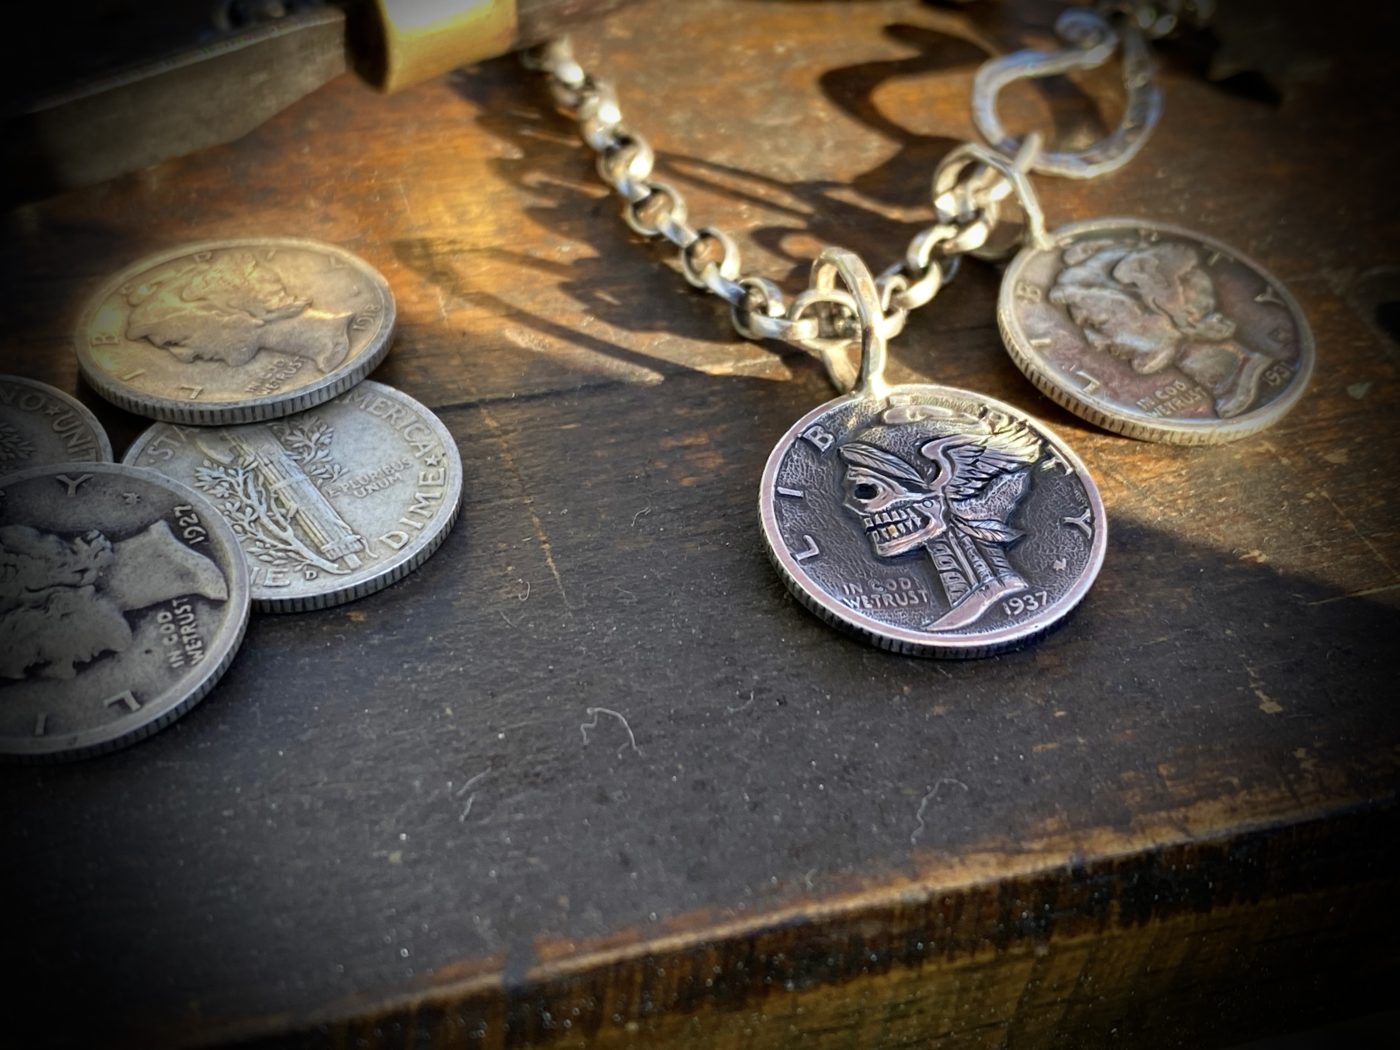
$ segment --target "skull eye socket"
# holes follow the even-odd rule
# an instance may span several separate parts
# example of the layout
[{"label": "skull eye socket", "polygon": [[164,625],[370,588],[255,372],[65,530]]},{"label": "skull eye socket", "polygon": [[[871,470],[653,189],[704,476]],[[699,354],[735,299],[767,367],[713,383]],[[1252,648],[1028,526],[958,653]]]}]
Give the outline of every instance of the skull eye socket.
[{"label": "skull eye socket", "polygon": [[869,482],[862,482],[855,485],[852,490],[852,494],[855,498],[864,501],[874,500],[880,494],[880,487],[873,483]]}]

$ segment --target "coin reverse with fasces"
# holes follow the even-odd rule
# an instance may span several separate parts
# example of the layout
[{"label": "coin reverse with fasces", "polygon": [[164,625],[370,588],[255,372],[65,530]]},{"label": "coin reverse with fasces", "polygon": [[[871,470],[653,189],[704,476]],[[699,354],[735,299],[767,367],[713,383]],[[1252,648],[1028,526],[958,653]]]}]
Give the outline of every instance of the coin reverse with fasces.
[{"label": "coin reverse with fasces", "polygon": [[760,489],[760,518],[769,553],[792,592],[819,617],[882,648],[918,655],[961,657],[981,656],[1030,640],[1061,620],[1085,595],[1101,567],[1107,542],[1104,509],[1094,482],[1078,458],[1043,424],[996,400],[958,389],[929,385],[895,386],[882,396],[848,395],[816,408],[794,424],[770,455]]},{"label": "coin reverse with fasces", "polygon": [[94,415],[81,403],[61,390],[32,379],[10,375],[0,375],[0,475],[54,463],[112,461],[112,449],[105,431]]},{"label": "coin reverse with fasces", "polygon": [[36,761],[79,757],[123,747],[168,725],[202,698],[226,670],[242,639],[250,608],[247,568],[232,531],[197,492],[149,471],[116,464],[87,463],[44,467],[5,477],[0,484],[0,561],[8,567],[0,577],[0,635],[8,640],[0,655],[0,755]]},{"label": "coin reverse with fasces", "polygon": [[383,360],[395,328],[395,304],[387,282],[370,264],[341,248],[288,237],[204,242],[185,246],[137,261],[111,279],[85,306],[76,334],[76,348],[83,375],[103,397],[131,412],[166,421],[204,425],[230,424],[279,417],[322,403],[357,383]]},{"label": "coin reverse with fasces", "polygon": [[368,380],[323,405],[283,419],[228,427],[185,427],[159,422],[137,438],[124,459],[129,464],[151,468],[194,487],[209,499],[235,530],[250,565],[254,606],[262,611],[304,611],[349,601],[387,586],[419,566],[437,549],[457,518],[462,486],[462,463],[449,431],[429,409],[399,390]]}]

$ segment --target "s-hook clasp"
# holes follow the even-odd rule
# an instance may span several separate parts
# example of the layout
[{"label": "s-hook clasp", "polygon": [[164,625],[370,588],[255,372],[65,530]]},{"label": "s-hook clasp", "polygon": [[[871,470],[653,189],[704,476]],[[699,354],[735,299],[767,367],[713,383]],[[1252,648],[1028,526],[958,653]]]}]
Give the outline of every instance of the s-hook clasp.
[{"label": "s-hook clasp", "polygon": [[1055,32],[1069,46],[1056,51],[1023,50],[983,64],[975,77],[972,100],[973,119],[981,133],[993,148],[1007,156],[1016,155],[1021,141],[1007,133],[997,112],[997,97],[1003,88],[1018,80],[1066,74],[1073,71],[1094,69],[1107,61],[1120,49],[1126,100],[1122,121],[1109,135],[1086,149],[1071,151],[1040,150],[1032,164],[1032,171],[1084,180],[1113,171],[1130,161],[1145,143],[1162,114],[1162,94],[1154,79],[1154,67],[1144,35],[1133,19],[1125,17],[1114,24],[1097,12],[1083,8],[1070,8],[1056,21]]}]

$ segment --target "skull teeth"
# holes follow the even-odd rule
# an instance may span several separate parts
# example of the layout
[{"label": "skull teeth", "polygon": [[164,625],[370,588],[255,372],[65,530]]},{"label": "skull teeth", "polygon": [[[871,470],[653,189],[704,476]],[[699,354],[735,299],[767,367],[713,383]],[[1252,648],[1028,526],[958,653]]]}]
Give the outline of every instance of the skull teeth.
[{"label": "skull teeth", "polygon": [[867,529],[881,526],[893,524],[908,520],[914,516],[911,510],[896,510],[895,511],[883,512],[868,516],[863,516],[863,522]]},{"label": "skull teeth", "polygon": [[915,531],[921,524],[920,516],[910,509],[878,513],[870,516],[863,516],[863,523],[868,534],[880,541],[889,541]]}]

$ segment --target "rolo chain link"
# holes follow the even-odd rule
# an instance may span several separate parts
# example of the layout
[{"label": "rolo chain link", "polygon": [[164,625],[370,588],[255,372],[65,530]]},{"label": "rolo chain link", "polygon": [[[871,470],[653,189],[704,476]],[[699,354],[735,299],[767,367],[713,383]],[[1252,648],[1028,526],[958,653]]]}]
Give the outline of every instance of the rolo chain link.
[{"label": "rolo chain link", "polygon": [[[577,121],[583,140],[596,153],[598,175],[624,199],[623,217],[631,229],[647,238],[663,238],[677,247],[682,274],[692,285],[709,290],[729,303],[735,329],[747,339],[776,339],[807,349],[822,358],[839,387],[849,389],[855,373],[842,352],[859,334],[856,308],[849,293],[840,287],[811,287],[789,300],[773,280],[742,273],[740,250],[731,236],[714,226],[691,227],[684,198],[674,186],[652,178],[656,155],[647,140],[625,125],[614,88],[586,72],[575,58],[568,38],[559,38],[525,55],[526,65],[546,74],[555,102]],[[904,328],[909,312],[930,302],[955,273],[961,256],[984,249],[999,221],[1001,203],[1014,192],[1013,181],[994,164],[950,157],[943,162],[961,164],[951,184],[933,193],[935,222],[914,235],[902,259],[875,278],[882,315],[876,322],[884,339],[892,338]]]},{"label": "rolo chain link", "polygon": [[1182,26],[1200,27],[1209,23],[1215,12],[1216,0],[1099,0],[1096,7],[1104,15],[1120,15],[1130,19],[1148,39],[1159,39],[1172,33]]}]

